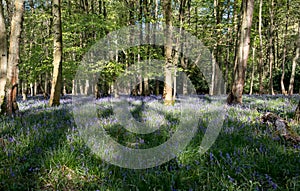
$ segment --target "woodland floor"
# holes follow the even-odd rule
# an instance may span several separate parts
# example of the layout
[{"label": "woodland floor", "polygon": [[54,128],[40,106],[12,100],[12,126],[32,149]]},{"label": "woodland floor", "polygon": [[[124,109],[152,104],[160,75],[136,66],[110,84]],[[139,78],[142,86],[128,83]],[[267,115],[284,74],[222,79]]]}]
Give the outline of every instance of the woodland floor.
[{"label": "woodland floor", "polygon": [[[155,190],[276,190],[300,190],[300,146],[287,143],[280,139],[273,138],[268,133],[266,125],[260,121],[260,117],[267,112],[272,112],[287,120],[292,129],[300,134],[300,126],[294,123],[292,118],[300,96],[252,96],[244,95],[244,104],[241,106],[227,107],[222,129],[215,143],[205,154],[200,155],[198,152],[201,141],[209,121],[214,115],[207,113],[199,125],[197,133],[185,150],[172,160],[162,165],[142,170],[135,170],[117,167],[109,164],[93,153],[84,142],[74,121],[72,97],[68,95],[62,98],[60,107],[48,108],[48,101],[43,99],[42,96],[30,97],[25,102],[19,101],[20,113],[13,118],[2,116],[0,120],[0,190]],[[167,125],[156,134],[139,136],[128,132],[113,120],[114,113],[108,105],[110,98],[104,98],[93,102],[99,105],[98,116],[109,135],[123,145],[134,148],[148,148],[161,144],[171,137],[178,121],[178,115],[172,116],[162,112],[167,121]],[[150,123],[156,121],[155,114],[149,114],[141,103],[146,105],[158,97],[144,98],[131,98],[132,104],[130,110],[132,115],[138,120],[145,120]],[[214,97],[200,96],[200,107],[215,106],[224,103],[226,96]],[[159,108],[162,102],[158,101],[153,107]]]}]

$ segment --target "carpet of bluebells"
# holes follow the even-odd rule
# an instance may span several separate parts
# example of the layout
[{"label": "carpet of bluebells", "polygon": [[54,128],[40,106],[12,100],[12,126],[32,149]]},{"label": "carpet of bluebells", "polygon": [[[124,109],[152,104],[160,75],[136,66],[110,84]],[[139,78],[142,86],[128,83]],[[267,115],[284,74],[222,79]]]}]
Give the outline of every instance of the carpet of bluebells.
[{"label": "carpet of bluebells", "polygon": [[[227,111],[221,132],[212,147],[205,154],[199,155],[199,147],[211,115],[207,114],[199,125],[198,132],[183,152],[169,162],[157,167],[140,170],[122,168],[109,164],[93,153],[84,142],[74,121],[72,110],[72,96],[64,96],[59,107],[48,107],[48,101],[39,96],[33,97],[24,102],[19,100],[19,113],[12,118],[0,116],[0,190],[156,190],[300,190],[300,146],[286,143],[282,140],[272,138],[260,120],[261,115],[267,112],[272,112],[287,120],[295,132],[300,133],[300,127],[292,119],[295,110],[300,96],[245,96],[243,105],[226,107]],[[133,117],[137,120],[155,124],[158,120],[166,120],[167,125],[158,132],[147,135],[138,135],[129,133],[114,119],[114,115],[108,103],[111,98],[96,99],[94,103],[99,105],[98,116],[108,134],[121,144],[128,147],[137,148],[149,148],[161,144],[170,138],[178,123],[178,114],[171,115],[162,113],[165,119],[159,119],[162,115],[156,115],[145,109],[145,105],[158,97],[147,98],[139,97],[130,98],[132,103],[130,110]],[[206,112],[200,108],[202,102],[205,107],[224,103],[226,96],[215,97],[201,96],[199,110]],[[159,110],[164,102],[160,101],[157,105],[151,105]]]}]

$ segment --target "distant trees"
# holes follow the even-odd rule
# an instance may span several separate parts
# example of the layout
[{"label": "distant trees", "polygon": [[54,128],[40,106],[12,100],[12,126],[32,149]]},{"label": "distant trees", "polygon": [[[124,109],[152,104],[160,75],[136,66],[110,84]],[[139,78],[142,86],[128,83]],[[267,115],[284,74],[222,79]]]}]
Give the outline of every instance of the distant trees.
[{"label": "distant trees", "polygon": [[[18,11],[14,7],[13,2],[22,2],[24,1],[1,1],[0,23],[1,27],[0,32],[1,43],[0,48],[1,55],[0,66],[0,105],[4,106],[3,113],[7,108],[12,113],[17,110],[16,93],[23,94],[25,100],[28,93],[32,96],[42,93],[46,95],[51,94],[50,105],[59,105],[59,93],[94,93],[100,90],[104,95],[113,94],[118,90],[114,86],[114,81],[121,72],[126,70],[134,63],[154,59],[165,60],[165,84],[155,79],[140,76],[138,87],[141,95],[149,95],[149,93],[164,94],[166,101],[172,103],[175,98],[174,85],[182,85],[184,94],[186,94],[186,82],[176,81],[176,71],[184,71],[193,84],[199,94],[214,94],[215,88],[208,89],[218,82],[218,75],[212,75],[211,84],[206,83],[200,70],[194,67],[192,63],[180,53],[183,45],[174,42],[170,43],[168,39],[176,40],[176,34],[172,37],[167,35],[165,46],[158,47],[151,44],[157,40],[156,36],[143,36],[146,31],[154,30],[159,27],[158,23],[165,22],[166,26],[182,29],[197,37],[205,46],[210,48],[212,57],[216,59],[210,71],[214,73],[217,66],[223,74],[226,84],[224,89],[230,94],[229,98],[230,103],[240,103],[242,93],[276,93],[289,94],[298,93],[300,84],[300,70],[298,62],[299,58],[299,49],[297,45],[299,16],[298,1],[285,0],[281,1],[273,0],[265,1],[261,0],[254,4],[253,22],[255,24],[249,36],[250,30],[245,24],[244,18],[250,15],[249,8],[245,13],[245,5],[253,1],[223,0],[209,0],[193,1],[189,0],[139,1],[83,0],[77,1],[67,0],[37,1],[29,0],[25,2],[24,19],[24,24],[21,29],[23,35],[15,40],[20,40],[19,45],[10,50],[8,42],[14,43],[14,39],[7,40],[18,33],[17,26],[18,22],[13,24],[12,20]],[[144,41],[148,39],[151,45],[143,45],[116,52],[110,55],[110,60],[100,72],[97,86],[93,86],[91,80],[83,83],[74,80],[74,76],[83,56],[93,44],[110,32],[132,24],[141,24],[141,35]],[[61,7],[61,26],[59,27],[57,2]],[[248,53],[251,48],[256,51],[248,59]],[[146,23],[153,23],[147,28],[143,28]],[[247,69],[247,62],[251,62],[252,66]],[[136,41],[138,37],[130,37],[132,41]],[[11,95],[5,98],[6,93]],[[20,57],[18,52],[20,46]]]},{"label": "distant trees", "polygon": [[52,9],[53,13],[53,25],[54,41],[53,62],[53,75],[52,80],[51,93],[49,103],[50,106],[58,106],[60,103],[60,97],[62,85],[62,37],[61,16],[61,4],[60,0],[53,0],[53,5]]}]

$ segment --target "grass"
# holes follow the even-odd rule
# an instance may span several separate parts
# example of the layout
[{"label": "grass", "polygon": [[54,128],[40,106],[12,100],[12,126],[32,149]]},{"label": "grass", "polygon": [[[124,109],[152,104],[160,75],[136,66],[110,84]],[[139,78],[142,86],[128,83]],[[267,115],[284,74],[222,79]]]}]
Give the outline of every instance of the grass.
[{"label": "grass", "polygon": [[[208,123],[211,117],[210,113],[204,113],[197,133],[185,150],[172,160],[160,166],[141,170],[135,170],[117,167],[106,162],[92,152],[81,137],[73,118],[71,97],[63,97],[61,106],[54,108],[49,108],[46,101],[36,97],[26,102],[19,101],[20,113],[14,119],[2,116],[0,120],[0,137],[2,141],[0,145],[0,190],[300,190],[300,145],[291,145],[278,140],[273,140],[264,130],[259,118],[263,113],[268,111],[273,112],[288,120],[295,131],[300,133],[300,127],[290,120],[300,97],[296,96],[291,97],[253,96],[244,96],[244,102],[243,106],[228,107],[222,130],[213,146],[203,156],[198,153],[199,147]],[[178,123],[178,112],[169,113],[165,111],[158,105],[151,105],[151,99],[144,100],[132,99],[130,105],[130,111],[136,120],[151,124],[164,118],[165,120],[160,129],[146,135],[139,135],[129,132],[114,119],[114,112],[108,103],[108,99],[103,99],[95,102],[99,105],[98,117],[109,135],[121,144],[128,147],[145,149],[161,144],[170,138]],[[215,97],[207,102],[203,99],[200,105],[218,105],[225,97]],[[157,109],[156,114],[150,112],[150,106]],[[201,112],[206,111],[200,108]]]}]

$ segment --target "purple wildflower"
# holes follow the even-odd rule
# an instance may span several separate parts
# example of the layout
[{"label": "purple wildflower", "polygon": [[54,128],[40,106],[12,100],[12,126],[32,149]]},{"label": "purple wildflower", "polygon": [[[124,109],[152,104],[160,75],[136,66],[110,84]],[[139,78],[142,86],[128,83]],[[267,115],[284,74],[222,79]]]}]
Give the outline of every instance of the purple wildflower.
[{"label": "purple wildflower", "polygon": [[235,181],[232,177],[228,175],[229,181],[232,183]]},{"label": "purple wildflower", "polygon": [[213,159],[213,155],[210,151],[210,160],[212,163]]}]

